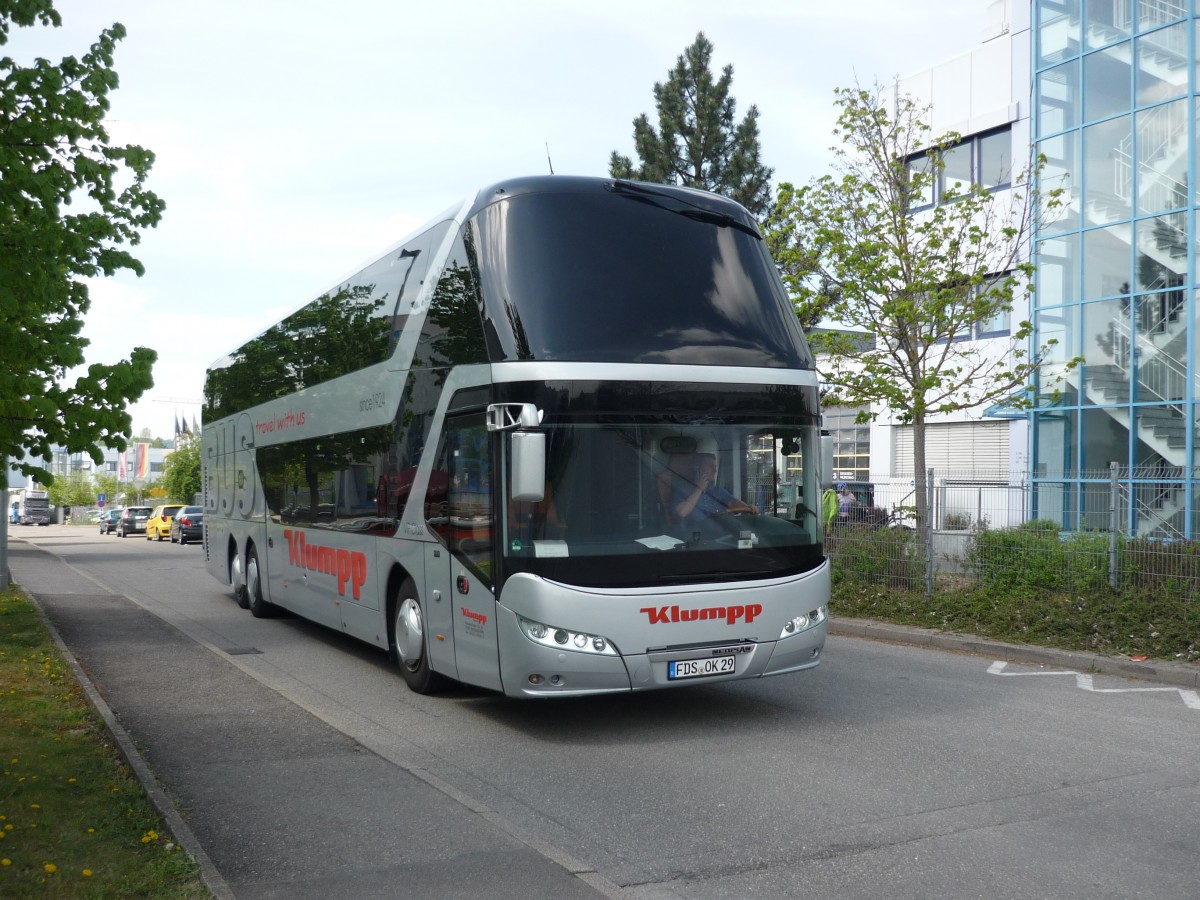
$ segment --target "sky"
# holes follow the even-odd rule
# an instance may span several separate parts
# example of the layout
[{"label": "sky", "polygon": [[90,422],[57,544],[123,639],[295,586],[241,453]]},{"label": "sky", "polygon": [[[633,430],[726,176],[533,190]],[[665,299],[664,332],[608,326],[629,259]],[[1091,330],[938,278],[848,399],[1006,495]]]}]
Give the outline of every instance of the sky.
[{"label": "sky", "polygon": [[114,144],[138,143],[157,155],[147,186],[167,203],[163,219],[133,251],[147,271],[90,282],[91,307],[85,326],[88,362],[116,363],[139,345],[158,350],[154,387],[130,407],[134,432],[170,439],[178,419],[198,420],[207,365],[319,294],[430,219],[495,181],[536,173],[605,176],[613,149],[634,158],[632,121],[644,112],[657,127],[653,89],[702,30],[714,46],[713,73],[731,63],[738,120],[752,104],[758,107],[762,156],[777,182],[803,183],[830,170],[835,87],[892,81],[973,49],[981,40],[990,0],[859,0],[845,4],[816,0],[437,0],[323,0],[56,0],[63,27],[15,29],[0,53],[22,62],[82,55],[103,29],[118,21],[128,30],[114,57],[121,87],[112,95],[108,126]]}]

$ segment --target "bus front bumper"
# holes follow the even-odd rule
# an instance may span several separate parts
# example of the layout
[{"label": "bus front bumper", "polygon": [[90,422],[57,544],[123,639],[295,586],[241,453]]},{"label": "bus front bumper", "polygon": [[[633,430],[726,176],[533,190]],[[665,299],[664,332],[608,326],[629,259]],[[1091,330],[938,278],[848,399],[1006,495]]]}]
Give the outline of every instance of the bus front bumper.
[{"label": "bus front bumper", "polygon": [[532,642],[522,633],[512,612],[504,609],[498,618],[502,683],[506,695],[521,697],[568,697],[678,687],[769,676],[813,668],[819,664],[828,631],[825,619],[805,630],[782,640],[657,651],[626,655],[605,655],[546,647]]}]

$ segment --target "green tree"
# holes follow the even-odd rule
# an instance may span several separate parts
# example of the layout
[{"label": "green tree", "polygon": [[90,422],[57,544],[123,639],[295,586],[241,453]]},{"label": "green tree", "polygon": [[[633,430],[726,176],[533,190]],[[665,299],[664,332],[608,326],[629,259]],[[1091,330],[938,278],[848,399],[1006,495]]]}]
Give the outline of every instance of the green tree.
[{"label": "green tree", "polygon": [[[152,386],[153,349],[135,348],[129,359],[112,364],[93,363],[72,382],[66,374],[85,363],[86,340],[81,333],[90,302],[85,279],[129,269],[141,276],[143,267],[127,248],[139,244],[141,231],[158,223],[165,205],[145,185],[154,156],[138,145],[114,146],[103,123],[118,79],[113,67],[114,48],[126,31],[115,23],[81,57],[68,56],[56,64],[41,58],[23,67],[7,56],[0,58],[0,322],[0,459],[15,459],[21,471],[49,484],[54,478],[43,466],[53,444],[102,462],[102,445],[123,449],[131,433],[131,419],[125,407]],[[0,0],[0,44],[6,44],[11,27],[58,27],[62,20],[49,0]],[[7,479],[7,467],[0,465],[0,479]]]},{"label": "green tree", "polygon": [[177,501],[190,504],[195,494],[201,490],[201,443],[198,437],[181,436],[177,441],[176,449],[165,457],[161,478],[158,483],[166,492],[167,496]]},{"label": "green tree", "polygon": [[[874,335],[874,347],[864,348],[861,335],[832,332],[810,334],[830,402],[889,409],[899,422],[912,425],[918,523],[927,522],[925,430],[928,417],[1011,398],[1028,386],[1046,348],[1029,353],[1030,322],[1012,323],[1006,345],[976,341],[977,325],[1011,312],[1015,298],[1033,290],[1028,248],[1032,219],[1058,205],[1057,191],[1041,196],[1028,189],[1039,163],[1012,177],[1013,190],[995,191],[942,178],[947,153],[961,141],[954,133],[932,138],[927,109],[881,89],[855,89],[839,89],[834,172],[799,188],[783,183],[766,225],[767,239],[794,295],[798,316],[809,325],[823,316],[849,329]],[[935,184],[944,184],[939,203],[932,205]]]},{"label": "green tree", "polygon": [[613,177],[694,187],[729,196],[761,219],[769,207],[772,170],[761,164],[757,107],[752,105],[740,123],[735,122],[736,100],[729,94],[734,67],[727,64],[716,81],[710,68],[713,46],[701,32],[678,59],[665,82],[656,83],[653,90],[659,119],[657,131],[644,113],[633,121],[635,149],[640,164],[636,169],[629,157],[613,151],[610,158],[610,173]]},{"label": "green tree", "polygon": [[62,507],[70,512],[73,507],[91,507],[95,501],[95,492],[89,478],[79,471],[74,471],[64,477],[58,478],[48,488],[50,501],[53,506]]}]

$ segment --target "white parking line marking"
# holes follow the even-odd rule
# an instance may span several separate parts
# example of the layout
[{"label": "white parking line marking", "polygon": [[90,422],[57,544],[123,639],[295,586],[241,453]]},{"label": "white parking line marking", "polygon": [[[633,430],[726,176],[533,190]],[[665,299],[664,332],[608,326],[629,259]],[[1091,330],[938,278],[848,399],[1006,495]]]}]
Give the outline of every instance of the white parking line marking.
[{"label": "white parking line marking", "polygon": [[1004,661],[994,661],[988,670],[988,674],[1008,676],[1037,676],[1042,675],[1065,676],[1073,676],[1079,689],[1095,693],[1127,693],[1172,692],[1176,693],[1189,709],[1200,710],[1200,695],[1195,691],[1171,687],[1119,688],[1098,688],[1094,686],[1092,675],[1070,670],[1013,672],[1005,671],[1008,663]]}]

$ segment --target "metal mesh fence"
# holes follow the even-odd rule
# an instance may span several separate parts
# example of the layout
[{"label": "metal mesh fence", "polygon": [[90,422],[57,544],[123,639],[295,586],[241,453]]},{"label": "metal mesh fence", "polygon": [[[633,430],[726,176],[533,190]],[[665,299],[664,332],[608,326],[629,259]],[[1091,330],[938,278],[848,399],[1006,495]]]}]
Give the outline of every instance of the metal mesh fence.
[{"label": "metal mesh fence", "polygon": [[[1097,590],[1160,592],[1191,598],[1200,592],[1200,541],[1192,540],[1200,526],[1200,497],[1189,501],[1189,484],[1200,494],[1200,470],[1189,472],[1171,467],[1113,468],[1061,475],[997,472],[929,470],[924,504],[918,502],[916,480],[910,476],[874,477],[845,485],[854,498],[827,524],[826,543],[836,580],[923,593],[987,586],[1085,594]],[[1188,506],[1194,504],[1195,522]]]}]

